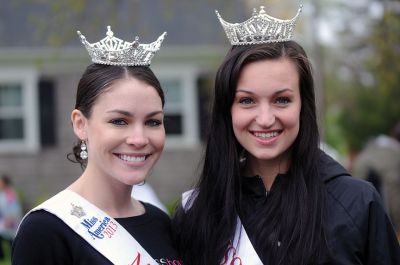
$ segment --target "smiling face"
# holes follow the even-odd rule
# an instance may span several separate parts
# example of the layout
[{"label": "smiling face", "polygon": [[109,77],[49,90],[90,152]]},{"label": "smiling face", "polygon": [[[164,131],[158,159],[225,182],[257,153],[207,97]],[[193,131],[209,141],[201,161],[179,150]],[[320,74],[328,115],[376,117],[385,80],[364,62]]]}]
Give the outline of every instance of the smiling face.
[{"label": "smiling face", "polygon": [[137,79],[130,77],[115,81],[106,91],[99,95],[92,109],[90,117],[86,118],[79,110],[74,110],[72,117],[75,132],[80,139],[86,139],[89,156],[85,174],[91,174],[100,181],[100,179],[112,179],[127,185],[137,184],[143,181],[160,156],[164,146],[165,138],[165,131],[163,123],[163,109],[161,99],[155,88]]},{"label": "smiling face", "polygon": [[278,166],[283,163],[287,163],[289,158],[288,153],[299,132],[301,103],[299,84],[299,75],[295,64],[287,58],[279,58],[281,59],[263,60],[250,63],[243,67],[237,85],[235,97],[231,110],[233,129],[236,139],[249,154],[248,160],[258,163],[261,162],[273,167]]}]

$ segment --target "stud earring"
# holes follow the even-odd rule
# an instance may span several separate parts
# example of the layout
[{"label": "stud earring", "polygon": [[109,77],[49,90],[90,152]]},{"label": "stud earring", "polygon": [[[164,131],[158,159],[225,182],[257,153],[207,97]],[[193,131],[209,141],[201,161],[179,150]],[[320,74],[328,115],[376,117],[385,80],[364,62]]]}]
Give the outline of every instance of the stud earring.
[{"label": "stud earring", "polygon": [[81,151],[80,153],[80,157],[82,160],[86,160],[88,157],[87,147],[85,141],[83,140],[82,139],[80,147]]}]

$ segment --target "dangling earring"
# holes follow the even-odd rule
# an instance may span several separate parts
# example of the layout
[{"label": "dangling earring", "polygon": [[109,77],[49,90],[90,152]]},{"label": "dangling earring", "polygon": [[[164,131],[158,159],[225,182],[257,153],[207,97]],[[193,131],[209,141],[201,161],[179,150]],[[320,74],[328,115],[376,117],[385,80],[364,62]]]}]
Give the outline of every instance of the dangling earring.
[{"label": "dangling earring", "polygon": [[82,139],[80,147],[81,151],[80,153],[80,157],[82,160],[86,160],[88,157],[87,147],[85,141],[83,140]]}]

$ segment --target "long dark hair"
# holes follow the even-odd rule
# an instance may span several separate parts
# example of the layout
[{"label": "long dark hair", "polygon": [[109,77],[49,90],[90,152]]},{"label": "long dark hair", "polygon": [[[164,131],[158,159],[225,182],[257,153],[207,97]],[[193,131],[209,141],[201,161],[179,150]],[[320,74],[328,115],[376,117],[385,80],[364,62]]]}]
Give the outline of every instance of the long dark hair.
[{"label": "long dark hair", "polygon": [[[190,265],[219,264],[234,235],[237,215],[241,213],[241,169],[239,158],[243,148],[236,139],[232,127],[231,107],[234,100],[236,87],[241,71],[245,65],[257,61],[275,59],[286,57],[296,64],[300,78],[301,109],[299,134],[291,147],[291,164],[285,180],[274,184],[269,195],[267,207],[259,209],[252,223],[257,232],[256,244],[264,246],[261,254],[262,260],[268,260],[272,264],[307,264],[314,263],[322,258],[327,248],[323,229],[324,191],[317,169],[319,138],[316,115],[314,88],[311,65],[302,47],[292,40],[288,42],[232,47],[226,56],[216,75],[214,102],[204,158],[203,169],[198,183],[188,202],[189,209],[178,209],[174,217],[174,227],[178,247],[185,263]],[[277,238],[285,244],[277,248]]]},{"label": "long dark hair", "polygon": [[[80,80],[77,89],[75,109],[80,110],[85,117],[90,118],[93,106],[100,95],[104,92],[117,80],[129,77],[132,77],[141,81],[155,88],[162,101],[162,106],[164,106],[165,101],[164,94],[159,81],[150,68],[146,66],[116,66],[97,64],[92,64],[87,67]],[[73,147],[73,159],[69,153],[68,158],[71,161],[80,163],[83,169],[84,167],[85,169],[87,161],[80,158],[80,142],[77,142]]]}]

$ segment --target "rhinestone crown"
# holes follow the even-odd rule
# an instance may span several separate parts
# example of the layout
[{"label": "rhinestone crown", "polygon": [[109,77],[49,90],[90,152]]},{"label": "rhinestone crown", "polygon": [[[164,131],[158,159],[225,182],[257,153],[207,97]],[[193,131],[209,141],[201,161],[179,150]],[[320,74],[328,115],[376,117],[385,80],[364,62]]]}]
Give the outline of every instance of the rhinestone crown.
[{"label": "rhinestone crown", "polygon": [[161,44],[166,36],[166,32],[159,36],[157,40],[149,44],[140,44],[136,35],[134,42],[127,42],[115,37],[109,25],[107,29],[106,37],[95,43],[89,43],[81,32],[77,31],[81,41],[87,50],[91,58],[93,63],[124,66],[137,66],[142,65],[149,66],[154,55],[160,48]]},{"label": "rhinestone crown", "polygon": [[291,40],[296,21],[302,9],[302,5],[301,4],[296,14],[292,19],[286,20],[278,19],[268,15],[265,11],[262,5],[259,12],[255,9],[251,18],[241,23],[229,23],[224,20],[216,10],[216,13],[218,18],[223,27],[231,45],[245,45],[265,43],[276,42],[282,42]]}]

